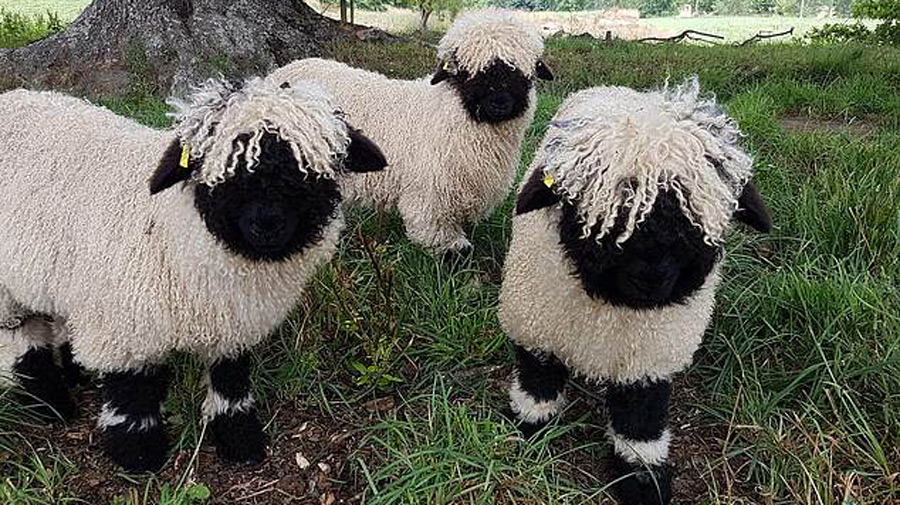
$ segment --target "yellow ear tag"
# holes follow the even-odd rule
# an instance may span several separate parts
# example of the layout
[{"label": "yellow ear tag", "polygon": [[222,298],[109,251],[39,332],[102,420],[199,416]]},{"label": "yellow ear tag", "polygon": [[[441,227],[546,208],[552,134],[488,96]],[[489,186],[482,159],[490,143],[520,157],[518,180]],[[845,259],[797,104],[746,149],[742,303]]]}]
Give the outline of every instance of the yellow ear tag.
[{"label": "yellow ear tag", "polygon": [[543,181],[544,183],[548,188],[553,186],[556,182],[555,177],[554,179],[553,175],[548,172],[549,173],[545,173],[544,179]]},{"label": "yellow ear tag", "polygon": [[443,70],[448,72],[452,72],[452,67],[449,61],[445,62],[444,61]]},{"label": "yellow ear tag", "polygon": [[187,144],[183,144],[180,161],[180,167],[187,169],[189,165],[190,148]]}]

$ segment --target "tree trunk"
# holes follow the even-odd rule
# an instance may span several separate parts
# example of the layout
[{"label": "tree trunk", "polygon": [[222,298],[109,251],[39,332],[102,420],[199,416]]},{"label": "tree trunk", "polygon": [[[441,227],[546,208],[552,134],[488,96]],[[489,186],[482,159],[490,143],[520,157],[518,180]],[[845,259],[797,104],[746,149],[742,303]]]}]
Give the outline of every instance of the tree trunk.
[{"label": "tree trunk", "polygon": [[324,44],[349,35],[334,21],[320,15],[300,0],[94,0],[66,30],[22,48],[0,51],[0,89],[18,86],[67,89],[80,94],[119,94],[139,86],[152,92],[179,92],[206,77],[220,73],[233,78],[261,75],[294,59],[322,54]]},{"label": "tree trunk", "polygon": [[431,17],[432,11],[424,6],[420,10],[420,17],[421,23],[420,30],[423,32],[427,31],[427,25],[430,15]]}]

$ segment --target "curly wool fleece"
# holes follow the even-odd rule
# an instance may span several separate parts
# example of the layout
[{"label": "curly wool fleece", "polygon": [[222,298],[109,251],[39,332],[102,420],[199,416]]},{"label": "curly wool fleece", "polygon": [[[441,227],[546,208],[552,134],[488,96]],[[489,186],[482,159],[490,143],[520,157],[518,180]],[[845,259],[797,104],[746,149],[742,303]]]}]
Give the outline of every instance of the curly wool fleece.
[{"label": "curly wool fleece", "polygon": [[701,97],[698,80],[693,77],[680,86],[657,92],[641,92],[621,87],[594,88],[574,94],[564,104],[550,126],[537,156],[536,164],[557,181],[556,191],[567,199],[575,202],[584,223],[583,233],[586,238],[597,223],[601,224],[598,242],[613,228],[620,209],[629,208],[625,230],[615,239],[620,245],[630,237],[635,227],[649,214],[660,191],[671,190],[677,197],[686,216],[703,230],[705,239],[709,244],[720,244],[724,239],[724,233],[735,210],[740,193],[751,174],[753,160],[738,145],[740,131],[714,100]]},{"label": "curly wool fleece", "polygon": [[[403,217],[407,232],[413,241],[438,251],[463,248],[469,244],[462,229],[464,224],[479,219],[496,207],[509,192],[519,161],[526,128],[531,124],[536,106],[536,90],[530,90],[528,108],[521,117],[495,124],[473,122],[461,103],[459,94],[449,82],[431,85],[428,78],[410,81],[390,79],[380,74],[354,68],[338,62],[314,58],[293,62],[273,72],[268,78],[275,84],[311,79],[326,87],[337,99],[350,124],[360,129],[380,146],[390,165],[387,170],[348,177],[341,182],[345,200],[385,208],[396,207]],[[462,15],[442,39],[440,53],[455,50],[462,63],[478,69],[497,57],[513,63],[525,74],[531,75],[543,51],[543,42],[536,30],[506,11],[488,10]]]},{"label": "curly wool fleece", "polygon": [[513,11],[494,8],[466,11],[458,16],[439,43],[437,53],[439,61],[449,61],[452,57],[463,68],[473,74],[485,69],[495,60],[498,59],[522,71],[528,78],[534,74],[535,64],[544,53],[544,41],[537,29]]},{"label": "curly wool fleece", "polygon": [[[260,152],[260,140],[265,133],[275,134],[289,145],[303,173],[311,171],[333,179],[335,161],[346,153],[349,140],[346,126],[328,94],[319,86],[310,82],[298,82],[290,87],[282,88],[263,78],[252,78],[238,91],[230,83],[221,79],[209,79],[197,88],[185,99],[171,99],[167,102],[176,109],[171,115],[177,122],[176,133],[183,143],[190,146],[191,158],[204,160],[203,167],[196,179],[211,187],[223,182],[233,174],[242,156],[250,169],[257,163]],[[242,135],[250,136],[246,141],[236,140]]]},{"label": "curly wool fleece", "polygon": [[[176,132],[151,129],[80,99],[54,93],[19,90],[0,95],[0,137],[6,140],[0,154],[0,259],[0,292],[29,311],[43,313],[66,321],[76,359],[89,368],[101,371],[121,371],[160,361],[171,350],[194,351],[206,357],[220,357],[245,350],[261,341],[291,311],[307,280],[334,255],[344,220],[339,210],[319,243],[281,263],[252,262],[227,252],[209,232],[194,205],[194,190],[170,190],[151,197],[147,184],[168,146],[177,141]],[[290,138],[297,140],[300,152],[328,159],[345,157],[346,127],[334,124],[335,133],[322,137],[322,128],[293,128]],[[231,128],[223,122],[223,130],[257,133],[251,129]],[[334,111],[329,101],[318,104],[322,111]],[[272,101],[249,99],[255,103],[274,108]],[[224,173],[211,170],[209,177],[213,182]],[[197,141],[215,154],[217,147]],[[294,98],[285,94],[287,108]]]},{"label": "curly wool fleece", "polygon": [[[587,223],[585,233],[599,222],[608,233],[620,208],[630,207],[627,226],[617,240],[624,242],[653,206],[656,197],[663,188],[679,193],[683,211],[704,231],[707,241],[721,242],[743,185],[751,175],[752,159],[737,146],[738,130],[713,100],[700,99],[696,79],[672,90],[644,93],[621,87],[599,87],[576,93],[566,100],[554,119],[524,180],[528,181],[535,170],[547,173],[557,192],[575,203]],[[522,346],[551,352],[578,373],[595,380],[611,379],[623,382],[663,379],[689,365],[713,313],[721,258],[698,291],[682,303],[654,309],[617,308],[603,300],[591,298],[574,274],[575,268],[560,243],[559,224],[562,211],[557,205],[514,216],[511,245],[505,263],[498,318],[511,338]]]}]

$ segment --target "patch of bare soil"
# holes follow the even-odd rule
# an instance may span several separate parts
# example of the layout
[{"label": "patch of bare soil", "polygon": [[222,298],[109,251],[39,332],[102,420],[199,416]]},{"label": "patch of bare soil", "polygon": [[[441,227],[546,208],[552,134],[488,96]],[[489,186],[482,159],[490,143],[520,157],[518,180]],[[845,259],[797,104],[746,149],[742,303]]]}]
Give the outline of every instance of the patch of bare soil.
[{"label": "patch of bare soil", "polygon": [[[283,505],[360,503],[365,484],[353,470],[353,458],[363,458],[369,466],[376,465],[381,458],[362,445],[358,430],[340,418],[345,415],[355,423],[364,423],[366,415],[402,408],[389,396],[360,405],[359,414],[336,412],[335,419],[319,411],[301,409],[289,403],[269,405],[272,417],[263,420],[277,426],[277,435],[270,441],[268,458],[260,466],[232,465],[219,459],[209,444],[202,445],[189,477],[190,481],[207,485],[212,492],[211,504]],[[763,504],[763,499],[749,482],[747,458],[730,455],[732,446],[739,433],[733,427],[713,422],[698,409],[688,406],[707,402],[701,388],[688,375],[676,381],[671,424],[673,433],[672,460],[677,472],[674,487],[674,504],[707,503],[714,488],[717,496],[734,505]],[[99,392],[92,388],[76,393],[82,415],[71,424],[29,428],[22,435],[40,453],[50,449],[65,456],[77,465],[77,474],[69,479],[69,494],[88,503],[106,504],[118,496],[143,495],[148,477],[126,477],[102,455],[95,427],[100,406]],[[591,393],[572,391],[573,406],[566,414],[566,419],[576,419],[589,413],[590,425],[554,442],[554,451],[569,451],[589,440],[603,441],[606,422],[601,390],[592,386],[581,386]],[[592,451],[571,451],[570,465],[584,470],[585,486],[608,480],[606,461]],[[491,390],[498,392],[494,403],[499,406],[504,401],[509,367],[496,366],[474,369],[454,376],[454,382],[463,381],[470,375],[487,376]],[[180,481],[193,456],[192,450],[176,451],[157,478],[173,487]],[[478,399],[464,394],[458,401],[478,403]]]},{"label": "patch of bare soil", "polygon": [[[263,420],[278,424],[278,435],[269,442],[269,455],[261,465],[255,466],[229,464],[216,457],[214,446],[204,443],[188,476],[190,481],[206,484],[212,492],[211,504],[282,505],[310,504],[327,505],[357,502],[362,483],[353,482],[349,456],[359,445],[352,428],[324,416],[318,412],[299,411],[290,404],[274,406],[274,417]],[[79,472],[69,482],[69,494],[88,503],[111,504],[116,496],[143,496],[148,476],[123,476],[120,470],[103,456],[95,427],[100,409],[100,394],[95,388],[80,392],[77,397],[81,411],[79,418],[71,424],[29,428],[23,434],[39,453],[50,448],[74,462]],[[182,479],[193,456],[193,451],[181,450],[172,455],[168,463],[155,477],[173,487]],[[155,503],[154,492],[149,503]]]},{"label": "patch of bare soil", "polygon": [[784,129],[790,132],[813,133],[846,134],[851,137],[862,138],[871,136],[877,133],[877,126],[871,121],[865,119],[855,118],[848,120],[837,118],[816,118],[805,115],[787,115],[779,118],[779,122]]}]

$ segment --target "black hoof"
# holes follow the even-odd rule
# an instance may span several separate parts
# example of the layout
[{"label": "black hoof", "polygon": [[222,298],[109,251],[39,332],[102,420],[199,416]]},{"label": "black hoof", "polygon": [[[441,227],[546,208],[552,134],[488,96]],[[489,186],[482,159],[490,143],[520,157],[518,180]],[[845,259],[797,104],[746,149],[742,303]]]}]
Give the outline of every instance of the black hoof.
[{"label": "black hoof", "polygon": [[48,347],[41,347],[29,351],[22,356],[15,365],[14,372],[18,376],[24,393],[20,395],[20,400],[23,405],[37,415],[48,420],[59,420],[68,421],[74,418],[77,412],[76,406],[66,383],[62,369],[54,363],[52,350]]},{"label": "black hoof", "polygon": [[122,424],[104,429],[102,433],[102,442],[103,450],[107,457],[127,471],[135,473],[152,472],[159,470],[166,463],[168,451],[168,440],[163,426],[159,425],[147,431],[130,431],[126,429],[129,423],[127,422]]},{"label": "black hoof", "polygon": [[671,500],[672,469],[668,466],[652,466],[632,465],[615,457],[614,468],[614,476],[617,480],[613,488],[616,498],[624,505],[668,505]]},{"label": "black hoof", "polygon": [[511,408],[507,407],[502,410],[502,414],[512,423],[515,425],[522,435],[525,440],[528,440],[532,438],[548,424],[547,422],[539,423],[534,423],[523,421],[518,419],[517,415],[513,412]]},{"label": "black hoof", "polygon": [[471,258],[472,250],[473,250],[471,246],[466,246],[465,248],[457,250],[449,250],[444,252],[441,259],[443,264],[451,271],[455,271],[459,270],[465,266]]},{"label": "black hoof", "polygon": [[258,464],[264,461],[266,456],[266,438],[263,432],[262,426],[254,409],[249,412],[238,412],[231,414],[221,414],[212,419],[209,424],[213,442],[216,447],[218,456],[225,460],[237,463],[243,463]]}]

